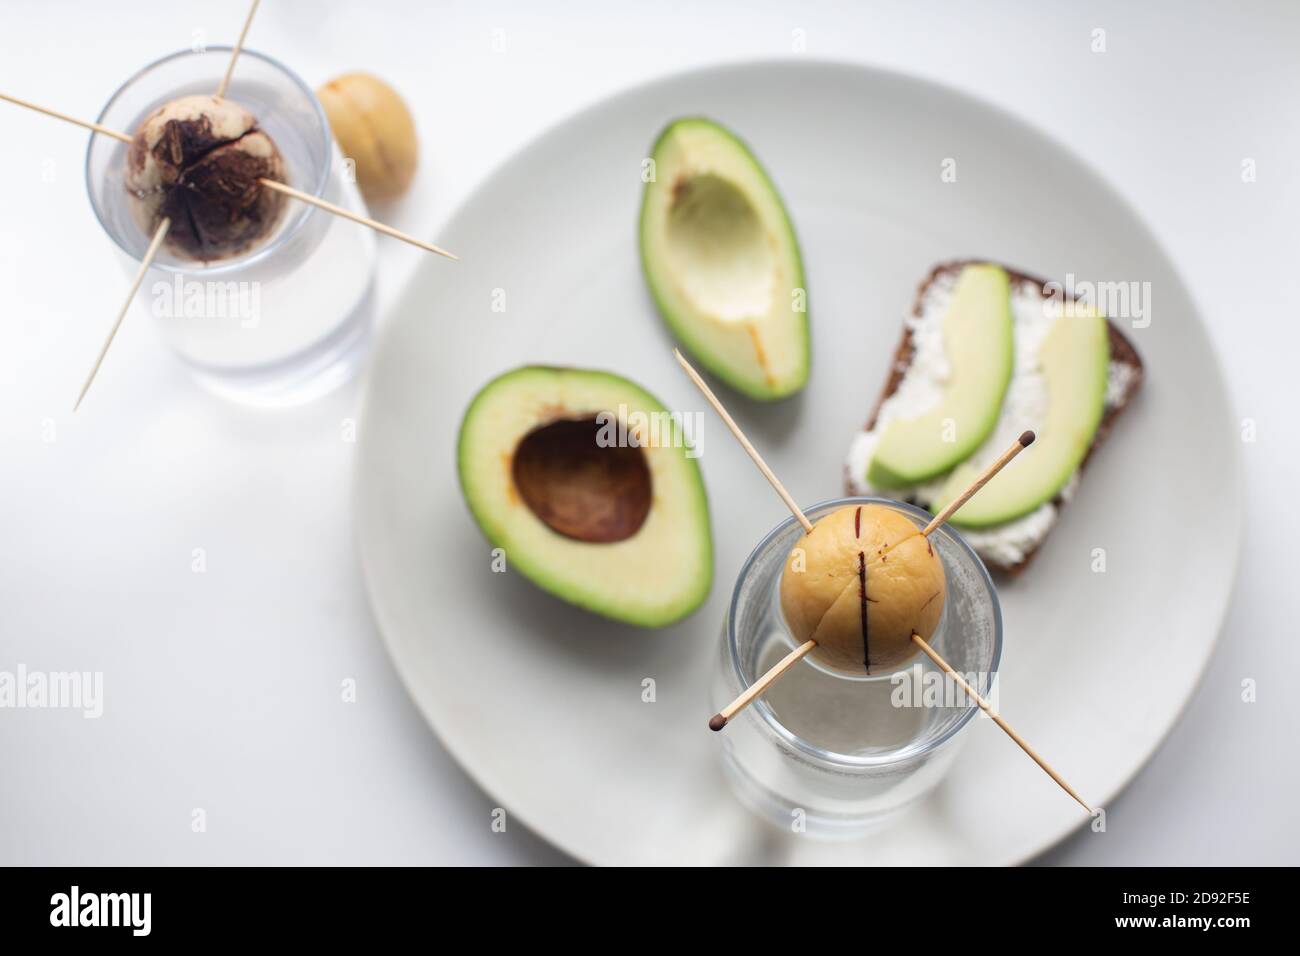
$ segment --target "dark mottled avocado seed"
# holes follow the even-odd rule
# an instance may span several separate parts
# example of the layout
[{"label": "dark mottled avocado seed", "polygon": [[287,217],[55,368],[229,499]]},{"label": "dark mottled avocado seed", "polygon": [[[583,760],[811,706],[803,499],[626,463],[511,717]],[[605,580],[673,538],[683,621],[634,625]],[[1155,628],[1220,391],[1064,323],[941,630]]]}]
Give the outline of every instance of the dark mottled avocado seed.
[{"label": "dark mottled avocado seed", "polygon": [[285,162],[273,141],[258,127],[255,116],[234,102],[205,95],[194,95],[170,101],[151,113],[140,125],[129,148],[125,184],[132,197],[132,215],[145,233],[152,234],[164,216],[171,219],[165,246],[176,255],[205,262],[240,254],[271,234],[284,212],[285,196],[261,185],[260,178],[285,181]]}]

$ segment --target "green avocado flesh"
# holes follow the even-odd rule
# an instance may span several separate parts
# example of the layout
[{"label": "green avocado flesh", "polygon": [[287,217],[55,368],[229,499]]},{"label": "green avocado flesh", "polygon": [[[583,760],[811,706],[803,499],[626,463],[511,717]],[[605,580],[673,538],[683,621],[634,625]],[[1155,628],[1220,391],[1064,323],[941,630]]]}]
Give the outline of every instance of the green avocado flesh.
[{"label": "green avocado flesh", "polygon": [[912,486],[946,473],[968,457],[986,440],[996,425],[1014,364],[1014,336],[1008,275],[995,265],[982,264],[963,267],[943,322],[944,348],[950,371],[940,402],[917,418],[892,420],[884,429],[867,473],[869,483],[883,489]]},{"label": "green avocado flesh", "polygon": [[459,480],[469,509],[491,545],[503,549],[507,566],[561,599],[607,617],[651,628],[670,624],[697,609],[710,592],[713,569],[712,542],[707,499],[698,464],[685,445],[681,428],[659,401],[636,384],[608,372],[527,365],[494,378],[474,397],[462,421],[458,443]]},{"label": "green avocado flesh", "polygon": [[710,120],[692,118],[675,121],[664,130],[653,147],[653,179],[645,183],[640,222],[640,243],[643,268],[653,299],[670,330],[700,364],[741,393],[760,400],[780,399],[801,390],[808,380],[810,351],[805,280],[797,241],[781,197],[753,154],[735,135]]},{"label": "green avocado flesh", "polygon": [[[1078,469],[1092,443],[1104,411],[1109,365],[1109,335],[1105,318],[1082,305],[1074,304],[1068,312],[1057,319],[1040,346],[1039,364],[1047,390],[1047,408],[1041,426],[1036,429],[1037,439],[950,518],[953,524],[976,528],[1000,524],[1027,514],[1055,496]],[[977,469],[968,463],[954,470],[932,507],[936,512],[963,491],[977,475]]]}]

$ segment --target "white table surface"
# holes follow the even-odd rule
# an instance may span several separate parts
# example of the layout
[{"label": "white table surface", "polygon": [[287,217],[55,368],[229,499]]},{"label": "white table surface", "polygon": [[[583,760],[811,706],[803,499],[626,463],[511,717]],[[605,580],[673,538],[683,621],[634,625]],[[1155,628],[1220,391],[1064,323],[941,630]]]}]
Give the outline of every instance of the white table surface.
[{"label": "white table surface", "polygon": [[[568,859],[519,825],[492,832],[493,799],[465,778],[408,701],[376,635],[359,577],[350,513],[352,451],[341,437],[361,394],[355,383],[312,405],[283,413],[235,408],[198,390],[164,349],[144,312],[130,315],[87,404],[75,418],[69,408],[127,283],[89,208],[82,177],[84,133],[0,102],[0,670],[102,670],[106,711],[98,721],[64,710],[0,710],[0,864],[240,863],[557,863]],[[416,114],[424,156],[413,193],[378,216],[427,237],[495,165],[553,122],[616,90],[690,66],[763,57],[807,56],[883,65],[943,81],[998,103],[1079,150],[1142,212],[1192,288],[1219,347],[1239,417],[1255,420],[1258,439],[1245,445],[1248,531],[1235,598],[1215,657],[1182,722],[1133,785],[1110,805],[1108,833],[1076,835],[1041,861],[1074,864],[1297,863],[1300,859],[1298,708],[1284,696],[1297,664],[1295,559],[1284,550],[1297,528],[1297,374],[1300,228],[1299,7],[1294,4],[784,3],[642,5],[602,2],[534,4],[264,1],[248,43],[287,62],[314,85],[348,69],[370,69],[400,88]],[[7,0],[0,7],[0,90],[90,118],[121,79],[164,52],[190,46],[198,29],[212,45],[233,41],[246,10],[239,0],[105,3]],[[381,316],[421,254],[384,241],[380,275]],[[1106,53],[1063,56],[1091,46],[1095,27],[1106,30]],[[343,680],[356,680],[357,702],[340,701]],[[207,573],[191,571],[194,548],[205,549]],[[1242,183],[1242,161],[1255,160],[1258,181]],[[193,809],[206,811],[207,832],[191,831]],[[1133,488],[1159,509],[1162,488]],[[1257,682],[1257,702],[1240,700],[1246,679]],[[1062,197],[1062,221],[1082,214]]]}]

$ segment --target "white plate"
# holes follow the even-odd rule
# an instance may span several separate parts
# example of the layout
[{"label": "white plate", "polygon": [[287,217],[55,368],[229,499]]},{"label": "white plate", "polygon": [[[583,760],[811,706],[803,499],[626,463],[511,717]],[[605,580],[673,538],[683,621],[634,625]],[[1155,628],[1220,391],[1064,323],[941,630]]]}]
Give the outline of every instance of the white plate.
[{"label": "white plate", "polygon": [[[935,261],[986,256],[1047,277],[1150,282],[1151,325],[1128,332],[1149,367],[1146,387],[1098,455],[1046,547],[1025,576],[1001,587],[1007,629],[1000,706],[1011,722],[1091,800],[1104,807],[1145,762],[1179,716],[1209,658],[1231,589],[1241,535],[1238,445],[1219,368],[1189,294],[1136,214],[1068,150],[995,108],[935,85],[887,72],[830,64],[774,61],[684,74],[616,96],[563,123],[521,151],[473,194],[439,239],[464,258],[457,266],[431,260],[414,279],[377,345],[360,430],[356,498],[360,550],[375,615],[397,668],[420,710],[469,774],[521,821],[580,859],[597,863],[1013,863],[1043,850],[1084,822],[1082,811],[989,722],[977,720],[952,774],[927,802],[869,841],[822,844],[768,826],[740,807],[723,784],[704,694],[731,585],[748,551],[785,513],[781,503],[710,413],[702,458],[716,541],[716,581],[709,602],[685,623],[651,633],[597,619],[545,595],[516,574],[497,574],[457,486],[454,450],[460,416],[475,391],[496,372],[529,362],[609,368],[634,379],[678,410],[707,408],[670,357],[671,341],[648,299],[639,268],[636,232],[641,163],[659,130],[673,117],[703,113],[732,127],[754,148],[788,203],[808,268],[814,355],[812,380],[802,397],[772,406],[722,396],[797,499],[809,503],[840,494],[842,456],[881,386],[915,287]],[[656,680],[657,703],[641,702],[642,679]],[[941,180],[942,163],[956,160],[956,183]],[[1105,549],[1105,573],[1092,571],[1097,548]]]}]

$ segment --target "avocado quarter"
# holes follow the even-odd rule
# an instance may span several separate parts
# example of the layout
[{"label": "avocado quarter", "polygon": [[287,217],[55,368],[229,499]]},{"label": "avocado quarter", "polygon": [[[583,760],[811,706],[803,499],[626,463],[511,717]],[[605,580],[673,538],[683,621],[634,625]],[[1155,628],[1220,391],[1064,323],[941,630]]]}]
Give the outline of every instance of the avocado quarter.
[{"label": "avocado quarter", "polygon": [[804,388],[809,378],[810,344],[806,286],[799,245],[785,206],[772,181],[749,148],[733,133],[707,118],[683,118],[669,124],[652,147],[653,174],[644,185],[639,232],[642,265],[649,289],[662,319],[692,357],[726,384],[752,398],[771,401],[789,396]]}]

